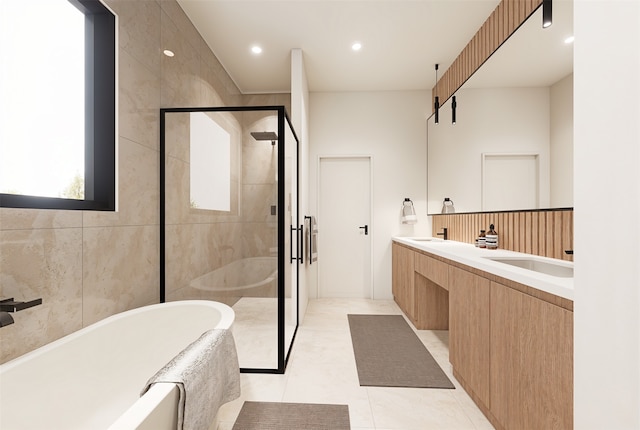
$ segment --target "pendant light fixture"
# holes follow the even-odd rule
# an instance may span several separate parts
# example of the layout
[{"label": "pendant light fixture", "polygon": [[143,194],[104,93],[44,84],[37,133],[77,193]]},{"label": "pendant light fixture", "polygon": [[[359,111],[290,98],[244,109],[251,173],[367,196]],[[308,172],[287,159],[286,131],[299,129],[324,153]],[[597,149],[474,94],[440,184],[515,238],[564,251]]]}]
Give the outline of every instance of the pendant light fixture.
[{"label": "pendant light fixture", "polygon": [[551,26],[552,24],[552,0],[543,0],[542,6],[543,14],[542,28],[547,28]]},{"label": "pendant light fixture", "polygon": [[[440,106],[439,101],[439,97],[435,96],[434,108],[435,112],[435,124],[439,124],[439,110]],[[436,83],[435,86],[437,90],[438,76],[438,71],[439,65],[435,64],[436,79]]]},{"label": "pendant light fixture", "polygon": [[451,103],[452,111],[452,124],[456,124],[456,111],[457,105],[456,101],[456,97],[455,94],[452,98],[452,105]]}]

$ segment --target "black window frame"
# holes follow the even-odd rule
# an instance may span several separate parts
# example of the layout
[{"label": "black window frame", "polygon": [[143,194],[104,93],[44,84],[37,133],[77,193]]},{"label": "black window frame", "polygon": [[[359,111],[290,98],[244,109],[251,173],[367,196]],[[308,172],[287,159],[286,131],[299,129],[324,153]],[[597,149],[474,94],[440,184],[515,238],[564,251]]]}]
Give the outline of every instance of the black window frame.
[{"label": "black window frame", "polygon": [[116,16],[103,4],[98,0],[67,0],[85,15],[85,173],[84,177],[85,189],[85,200],[0,193],[0,207],[17,208],[79,210],[116,211],[116,205],[116,47]]}]

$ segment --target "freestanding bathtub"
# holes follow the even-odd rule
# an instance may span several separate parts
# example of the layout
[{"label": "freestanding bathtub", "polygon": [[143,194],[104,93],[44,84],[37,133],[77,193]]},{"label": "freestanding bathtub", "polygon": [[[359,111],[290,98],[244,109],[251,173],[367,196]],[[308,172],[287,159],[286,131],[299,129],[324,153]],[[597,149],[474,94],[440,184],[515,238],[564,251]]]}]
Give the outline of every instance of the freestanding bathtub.
[{"label": "freestanding bathtub", "polygon": [[0,428],[4,430],[51,429],[176,429],[179,390],[176,384],[156,384],[140,398],[140,394],[148,379],[203,333],[212,328],[230,329],[234,319],[234,311],[227,305],[210,301],[180,301],[148,306],[124,312],[105,319],[15,359],[0,366]]}]

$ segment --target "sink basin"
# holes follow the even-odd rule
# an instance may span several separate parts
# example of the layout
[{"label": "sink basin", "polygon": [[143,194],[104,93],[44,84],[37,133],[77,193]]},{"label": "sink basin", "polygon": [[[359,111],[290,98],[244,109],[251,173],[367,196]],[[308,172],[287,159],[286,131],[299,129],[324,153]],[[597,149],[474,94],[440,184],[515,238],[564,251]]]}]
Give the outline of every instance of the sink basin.
[{"label": "sink basin", "polygon": [[500,263],[507,264],[529,270],[536,272],[558,277],[569,278],[573,278],[573,267],[565,263],[556,263],[530,258],[522,257],[504,258],[484,257],[486,258]]},{"label": "sink basin", "polygon": [[410,237],[406,239],[408,239],[412,241],[423,242],[437,242],[442,241],[444,240],[440,238],[428,237]]}]

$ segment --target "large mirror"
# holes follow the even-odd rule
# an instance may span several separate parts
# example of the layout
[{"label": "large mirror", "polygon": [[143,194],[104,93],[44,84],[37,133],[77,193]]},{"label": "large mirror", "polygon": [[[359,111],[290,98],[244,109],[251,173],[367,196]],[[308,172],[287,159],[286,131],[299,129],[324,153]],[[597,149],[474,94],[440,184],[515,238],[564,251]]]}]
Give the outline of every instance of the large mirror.
[{"label": "large mirror", "polygon": [[447,100],[439,110],[439,123],[435,124],[434,114],[427,121],[428,168],[427,201],[428,214],[441,214],[444,197],[453,200],[457,212],[472,212],[573,207],[573,44],[566,41],[573,33],[573,1],[553,1],[553,25],[543,30],[541,7],[508,39],[456,93],[456,123],[452,125],[452,99]]}]

